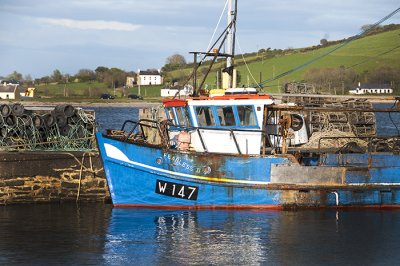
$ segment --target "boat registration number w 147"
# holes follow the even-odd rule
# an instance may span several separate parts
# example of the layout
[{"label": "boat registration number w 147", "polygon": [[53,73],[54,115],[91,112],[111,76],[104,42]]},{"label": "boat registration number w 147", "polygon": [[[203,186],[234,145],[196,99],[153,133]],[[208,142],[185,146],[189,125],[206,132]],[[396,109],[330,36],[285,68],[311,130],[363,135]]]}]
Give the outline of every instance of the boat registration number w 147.
[{"label": "boat registration number w 147", "polygon": [[181,184],[170,182],[159,180],[157,178],[156,183],[156,187],[155,192],[159,194],[165,195],[178,198],[190,200],[197,200],[198,192],[198,187],[196,186],[189,186]]}]

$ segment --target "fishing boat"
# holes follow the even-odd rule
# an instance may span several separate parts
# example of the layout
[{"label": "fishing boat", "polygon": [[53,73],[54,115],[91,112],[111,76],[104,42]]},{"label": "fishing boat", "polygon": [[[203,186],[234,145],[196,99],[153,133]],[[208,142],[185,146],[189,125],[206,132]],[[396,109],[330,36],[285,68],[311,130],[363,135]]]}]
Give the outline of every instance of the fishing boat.
[{"label": "fishing boat", "polygon": [[[399,98],[390,106],[377,107],[367,102],[353,99],[342,101],[330,99],[301,102],[279,102],[269,95],[260,93],[254,88],[240,88],[233,86],[234,70],[233,66],[237,3],[230,1],[228,26],[219,39],[230,39],[228,52],[221,53],[222,44],[204,53],[194,52],[193,95],[185,98],[167,98],[162,101],[161,114],[151,119],[143,117],[137,121],[127,120],[120,129],[110,129],[105,133],[97,132],[96,136],[114,207],[126,207],[181,208],[272,208],[305,207],[400,207],[400,133],[378,137],[376,130],[379,114],[387,114],[388,123],[393,122],[392,115],[400,112]],[[197,87],[197,61],[198,56],[212,57],[209,70],[218,57],[223,56],[228,58],[225,71],[229,76],[230,88],[213,94],[202,89],[205,78]]]}]

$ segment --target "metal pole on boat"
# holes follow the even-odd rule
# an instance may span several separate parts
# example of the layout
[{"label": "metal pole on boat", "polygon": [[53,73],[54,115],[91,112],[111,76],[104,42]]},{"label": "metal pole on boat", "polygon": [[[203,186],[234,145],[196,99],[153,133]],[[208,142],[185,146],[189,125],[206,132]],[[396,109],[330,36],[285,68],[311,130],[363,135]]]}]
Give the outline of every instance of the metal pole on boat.
[{"label": "metal pole on boat", "polygon": [[233,5],[233,0],[229,0],[228,7],[228,25],[232,25],[231,26],[227,31],[228,31],[227,36],[227,54],[233,55],[231,57],[227,56],[227,68],[229,76],[228,86],[233,88],[233,73],[234,75],[233,68],[234,57],[235,41],[236,23],[237,5],[237,1],[235,0]]},{"label": "metal pole on boat", "polygon": [[193,59],[194,64],[193,79],[193,88],[194,88],[193,92],[193,96],[198,96],[197,85],[197,57],[198,53],[195,52],[193,53],[194,57],[194,61]]}]

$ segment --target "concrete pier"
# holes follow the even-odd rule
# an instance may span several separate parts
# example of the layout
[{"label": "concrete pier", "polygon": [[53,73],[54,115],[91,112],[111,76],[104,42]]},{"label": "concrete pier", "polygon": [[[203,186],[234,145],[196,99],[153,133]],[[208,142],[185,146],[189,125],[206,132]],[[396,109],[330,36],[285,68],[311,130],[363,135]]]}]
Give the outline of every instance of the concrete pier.
[{"label": "concrete pier", "polygon": [[7,152],[0,152],[0,205],[19,203],[59,202],[68,201],[103,202],[110,201],[110,197],[104,172],[102,166],[101,159],[98,152],[69,152],[51,151],[29,152],[25,151]]}]

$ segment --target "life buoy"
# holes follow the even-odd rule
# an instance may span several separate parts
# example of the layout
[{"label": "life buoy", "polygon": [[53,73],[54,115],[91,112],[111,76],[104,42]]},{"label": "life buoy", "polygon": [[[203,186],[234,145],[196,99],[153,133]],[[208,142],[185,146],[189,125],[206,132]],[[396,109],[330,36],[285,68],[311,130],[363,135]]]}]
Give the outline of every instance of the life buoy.
[{"label": "life buoy", "polygon": [[292,114],[291,117],[291,123],[290,127],[291,127],[293,131],[296,131],[300,130],[303,126],[303,117],[300,115],[296,114]]}]

